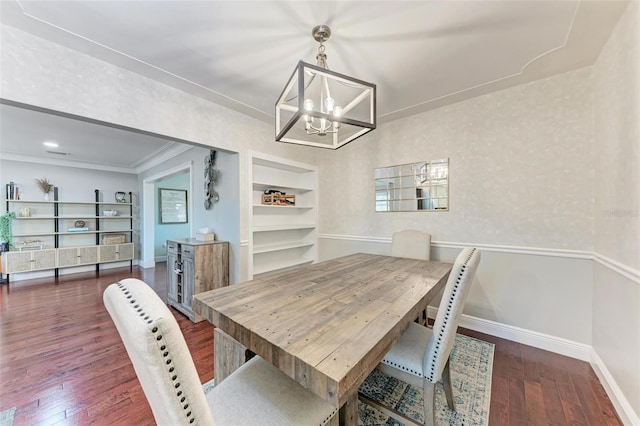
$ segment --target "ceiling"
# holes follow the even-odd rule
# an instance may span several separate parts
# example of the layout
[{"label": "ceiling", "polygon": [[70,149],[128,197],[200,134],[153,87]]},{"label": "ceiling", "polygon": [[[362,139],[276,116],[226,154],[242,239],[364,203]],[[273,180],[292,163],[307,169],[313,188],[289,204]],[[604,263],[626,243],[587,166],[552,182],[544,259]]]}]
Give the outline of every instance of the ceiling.
[{"label": "ceiling", "polygon": [[[628,2],[616,1],[473,0],[469,1],[432,0],[418,1],[28,1],[4,0],[0,2],[1,23],[40,36],[267,122],[273,122],[275,101],[299,60],[314,63],[318,44],[311,38],[311,29],[317,24],[328,24],[333,34],[325,46],[329,68],[377,84],[378,123],[383,123],[476,96],[593,64]],[[144,150],[129,142],[124,148],[133,152],[127,157],[131,167],[162,147],[163,142],[151,143],[147,139]],[[87,146],[86,137],[80,146],[77,138],[69,138],[69,153]],[[24,155],[37,155],[35,148],[24,147]],[[0,152],[4,154],[6,141],[3,130]],[[74,131],[63,125],[65,139]],[[3,127],[6,119],[4,106],[0,111]],[[107,157],[100,155],[92,160],[105,162]]]}]

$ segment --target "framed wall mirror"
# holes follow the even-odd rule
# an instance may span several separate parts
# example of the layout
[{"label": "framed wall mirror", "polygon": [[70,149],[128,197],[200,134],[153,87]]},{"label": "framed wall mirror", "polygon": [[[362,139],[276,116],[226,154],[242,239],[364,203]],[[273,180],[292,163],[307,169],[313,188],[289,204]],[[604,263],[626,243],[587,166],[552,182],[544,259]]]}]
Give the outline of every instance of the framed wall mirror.
[{"label": "framed wall mirror", "polygon": [[449,192],[448,177],[449,161],[447,157],[446,159],[427,161],[379,168],[375,168],[375,212],[381,212],[445,211],[449,210]]}]

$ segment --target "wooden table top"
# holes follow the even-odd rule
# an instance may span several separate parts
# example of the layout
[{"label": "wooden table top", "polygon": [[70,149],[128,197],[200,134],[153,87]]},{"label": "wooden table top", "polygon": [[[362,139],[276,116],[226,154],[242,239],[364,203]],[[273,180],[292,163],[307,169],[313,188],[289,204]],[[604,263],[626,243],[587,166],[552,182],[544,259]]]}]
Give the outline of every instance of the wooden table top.
[{"label": "wooden table top", "polygon": [[262,278],[194,295],[193,309],[243,345],[279,368],[299,383],[331,403],[341,406],[356,393],[358,388],[408,326],[444,287],[452,266],[448,263],[400,258],[360,253],[269,275]]}]

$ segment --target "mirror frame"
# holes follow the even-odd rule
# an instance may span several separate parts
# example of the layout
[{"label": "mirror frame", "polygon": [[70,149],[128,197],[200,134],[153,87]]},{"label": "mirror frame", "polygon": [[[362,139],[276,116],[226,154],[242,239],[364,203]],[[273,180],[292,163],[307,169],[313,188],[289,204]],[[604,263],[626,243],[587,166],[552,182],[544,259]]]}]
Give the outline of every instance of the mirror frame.
[{"label": "mirror frame", "polygon": [[[374,168],[374,193],[375,203],[374,208],[376,213],[397,212],[440,212],[449,211],[449,158],[441,159]],[[381,182],[388,184],[397,182],[395,191],[399,192],[396,198],[389,198],[379,199],[378,194],[390,191],[378,188]],[[380,203],[386,203],[386,209],[380,209]],[[424,197],[419,191],[427,190]]]}]

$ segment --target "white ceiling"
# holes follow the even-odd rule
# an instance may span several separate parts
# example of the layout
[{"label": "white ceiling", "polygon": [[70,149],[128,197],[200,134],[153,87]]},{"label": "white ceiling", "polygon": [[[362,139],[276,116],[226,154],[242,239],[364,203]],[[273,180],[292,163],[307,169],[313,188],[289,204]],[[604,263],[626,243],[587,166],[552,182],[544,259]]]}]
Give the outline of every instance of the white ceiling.
[{"label": "white ceiling", "polygon": [[[333,31],[326,48],[329,68],[377,84],[378,123],[382,123],[482,94],[593,64],[627,3],[623,1],[523,0],[334,1],[0,1],[1,22],[56,42],[268,122],[273,120],[275,101],[299,60],[315,63],[317,44],[311,37],[311,29],[317,24],[328,24]],[[159,149],[159,145],[149,144],[147,151],[132,153],[131,165]]]}]

